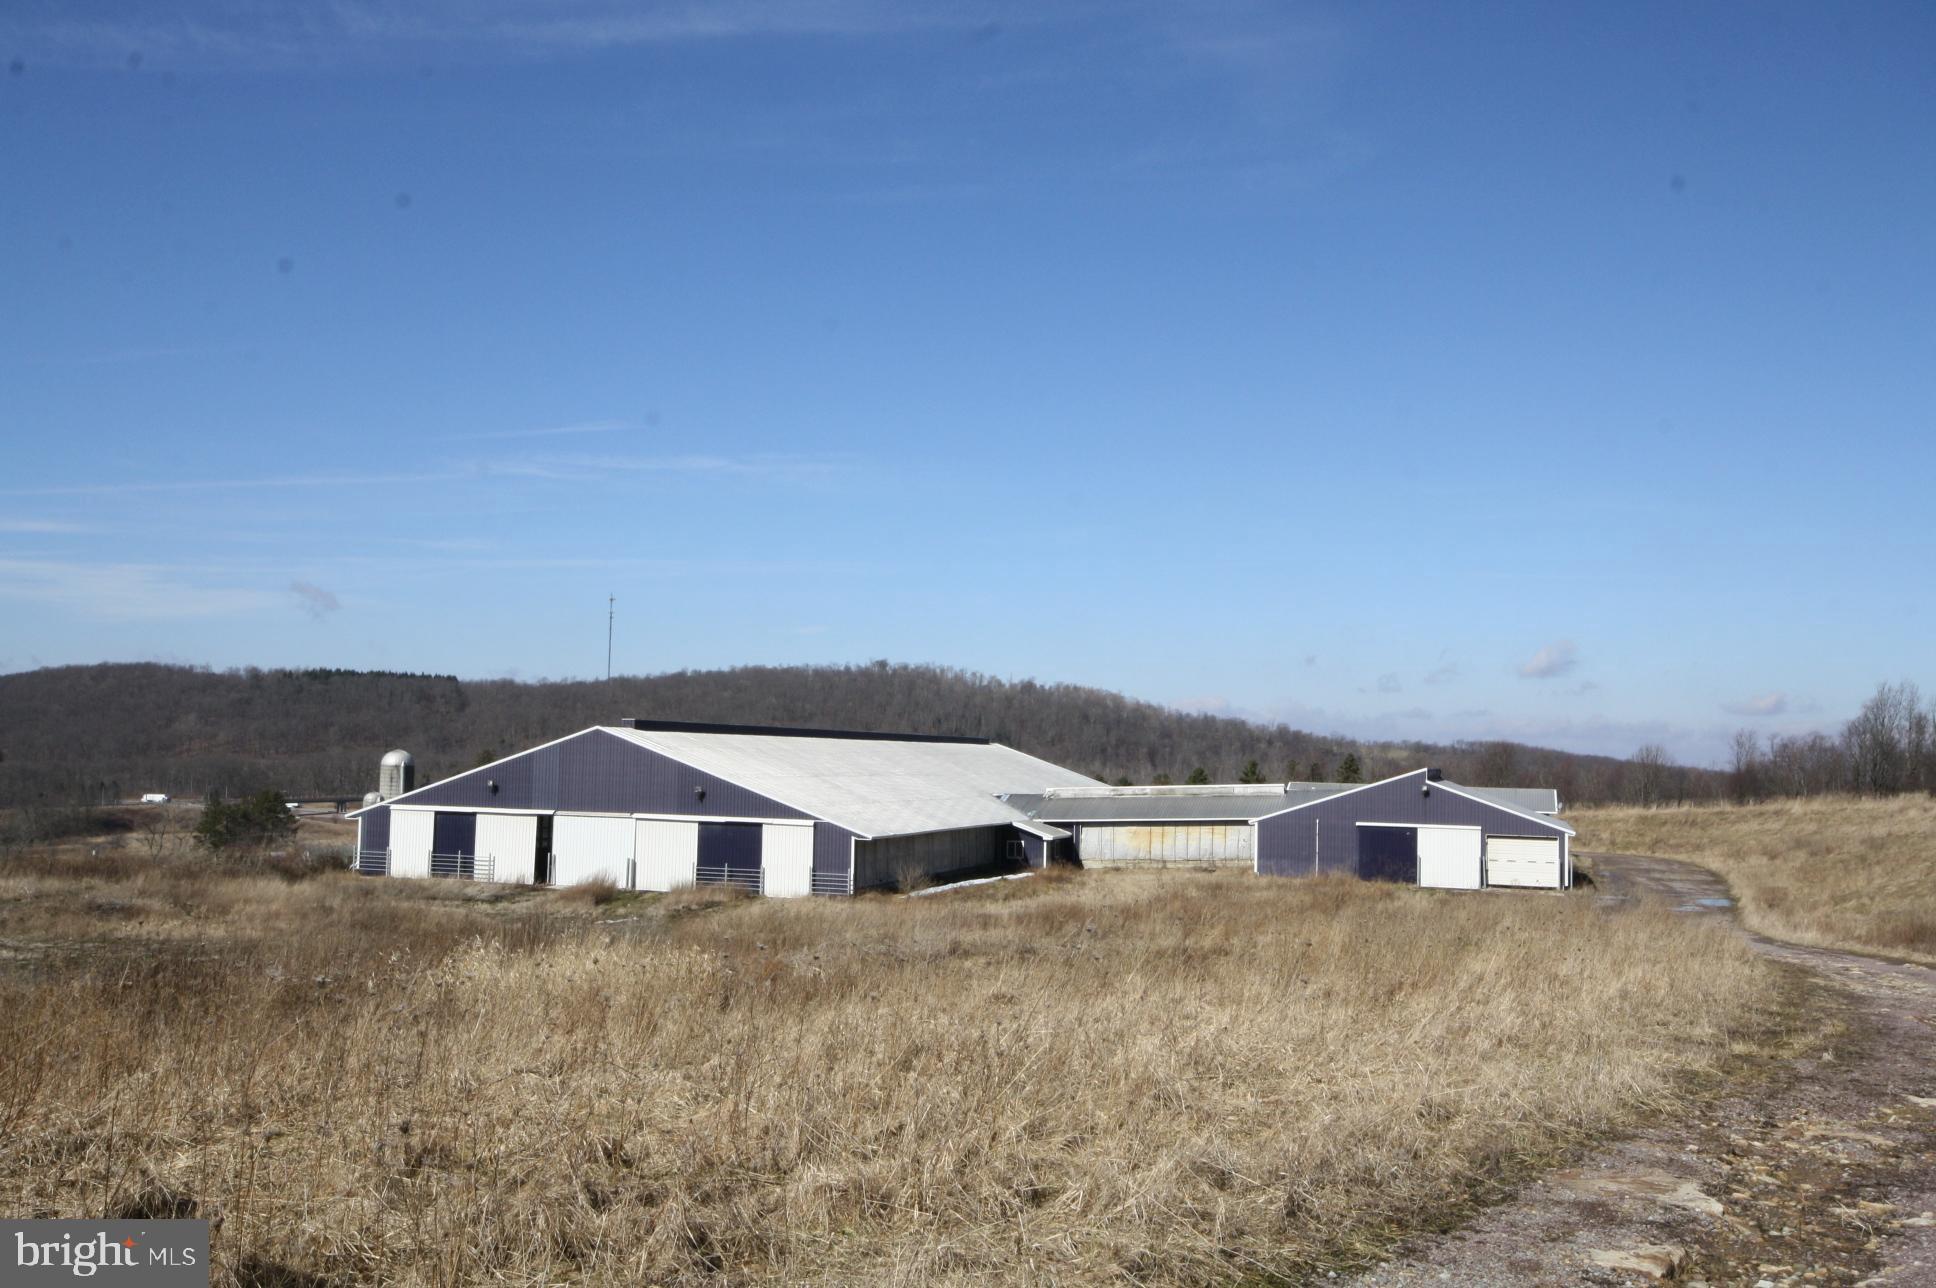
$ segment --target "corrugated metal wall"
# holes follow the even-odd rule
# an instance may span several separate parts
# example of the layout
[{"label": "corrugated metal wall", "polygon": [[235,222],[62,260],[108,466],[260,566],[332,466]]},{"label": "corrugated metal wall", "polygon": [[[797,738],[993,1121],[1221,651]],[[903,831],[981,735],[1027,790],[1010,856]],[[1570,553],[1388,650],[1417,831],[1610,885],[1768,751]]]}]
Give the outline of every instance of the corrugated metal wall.
[{"label": "corrugated metal wall", "polygon": [[1027,865],[1032,868],[1041,868],[1046,866],[1047,858],[1047,842],[1045,838],[1017,829],[1017,834],[1021,840]]},{"label": "corrugated metal wall", "polygon": [[763,825],[762,892],[769,897],[803,897],[812,893],[812,875],[814,851],[813,827],[784,823],[770,823]]},{"label": "corrugated metal wall", "polygon": [[1560,830],[1433,785],[1429,794],[1421,792],[1424,770],[1362,790],[1343,794],[1258,822],[1258,871],[1272,875],[1311,875],[1316,871],[1357,875],[1357,826],[1360,822],[1411,825],[1433,824],[1479,826],[1486,834],[1529,835],[1561,835]]},{"label": "corrugated metal wall", "polygon": [[1008,859],[1007,842],[1015,836],[1014,827],[1002,825],[855,842],[854,890],[896,887],[906,881],[936,876],[977,867],[1002,863]]},{"label": "corrugated metal wall", "polygon": [[1154,865],[1169,863],[1239,863],[1248,867],[1252,861],[1254,830],[1249,823],[1136,824],[1091,824],[1077,826],[1077,854],[1084,866],[1100,867]]},{"label": "corrugated metal wall", "polygon": [[[726,783],[657,753],[596,728],[427,788],[409,799],[408,805],[441,805],[611,813],[681,814],[755,818],[808,818],[804,813],[733,784]],[[696,795],[697,787],[706,790],[703,799]]]},{"label": "corrugated metal wall", "polygon": [[636,882],[639,889],[663,892],[692,886],[695,882],[698,847],[698,823],[661,820],[640,820],[636,822],[635,845]]},{"label": "corrugated metal wall", "polygon": [[476,842],[479,874],[497,882],[527,884],[533,881],[538,818],[534,815],[479,813],[477,817]]}]

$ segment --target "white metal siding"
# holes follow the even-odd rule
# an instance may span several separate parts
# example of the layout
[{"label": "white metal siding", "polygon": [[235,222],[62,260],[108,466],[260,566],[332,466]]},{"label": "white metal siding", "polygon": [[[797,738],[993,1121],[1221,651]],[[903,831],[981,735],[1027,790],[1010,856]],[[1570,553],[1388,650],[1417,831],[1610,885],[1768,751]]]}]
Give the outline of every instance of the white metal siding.
[{"label": "white metal siding", "polygon": [[498,882],[528,884],[534,880],[534,862],[538,819],[534,814],[500,814],[479,812],[476,821],[476,850],[479,874]]},{"label": "white metal siding", "polygon": [[557,814],[553,826],[553,884],[561,886],[604,880],[623,888],[629,885],[635,830],[634,821],[628,817],[597,817]]},{"label": "white metal siding", "polygon": [[1079,831],[1078,855],[1084,864],[1107,865],[1152,863],[1227,862],[1252,863],[1255,829],[1251,824],[1208,824],[1165,825],[1127,824],[1081,824]]},{"label": "white metal siding", "polygon": [[813,828],[809,826],[766,824],[763,829],[762,858],[763,893],[771,897],[803,897],[812,894]]},{"label": "white metal siding", "polygon": [[430,873],[430,855],[433,837],[434,815],[431,811],[393,808],[391,812],[391,856],[390,875],[402,877],[428,877]]},{"label": "white metal siding", "polygon": [[1491,836],[1486,841],[1486,876],[1488,886],[1559,888],[1561,884],[1561,850],[1559,838],[1534,838]]},{"label": "white metal siding", "polygon": [[1482,883],[1482,829],[1473,826],[1420,825],[1417,838],[1419,884],[1426,887],[1460,889],[1479,889]]},{"label": "white metal siding", "polygon": [[[664,892],[694,885],[696,876],[698,833],[698,823],[664,820],[637,820],[635,836],[636,879],[639,890]],[[801,830],[811,833],[811,827]]]}]

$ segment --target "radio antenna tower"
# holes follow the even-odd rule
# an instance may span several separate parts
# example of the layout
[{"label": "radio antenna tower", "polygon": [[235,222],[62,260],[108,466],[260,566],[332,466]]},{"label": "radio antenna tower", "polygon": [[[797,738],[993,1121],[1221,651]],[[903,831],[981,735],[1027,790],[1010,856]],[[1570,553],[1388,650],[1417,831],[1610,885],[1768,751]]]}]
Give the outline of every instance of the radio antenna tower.
[{"label": "radio antenna tower", "polygon": [[608,594],[608,639],[606,679],[608,683],[612,676],[612,650],[613,628],[615,613],[615,596]]}]

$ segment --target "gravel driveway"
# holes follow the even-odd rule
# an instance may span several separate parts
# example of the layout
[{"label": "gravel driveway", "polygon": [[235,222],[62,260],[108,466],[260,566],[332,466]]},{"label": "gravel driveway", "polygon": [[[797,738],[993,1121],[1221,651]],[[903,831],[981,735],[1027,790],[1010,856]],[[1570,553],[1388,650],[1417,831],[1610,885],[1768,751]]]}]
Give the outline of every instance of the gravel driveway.
[{"label": "gravel driveway", "polygon": [[[1936,1285],[1936,971],[1888,960],[1778,943],[1738,929],[1756,950],[1814,973],[1832,1044],[1792,1060],[1747,1091],[1702,1107],[1697,1117],[1655,1125],[1562,1171],[1549,1173],[1455,1233],[1413,1245],[1392,1261],[1356,1279],[1357,1283],[1472,1285],[1673,1283],[1747,1285]],[[1634,897],[1662,897],[1688,916],[1734,919],[1728,890],[1719,877],[1692,864],[1660,857],[1590,855],[1600,897],[1613,909]]]}]

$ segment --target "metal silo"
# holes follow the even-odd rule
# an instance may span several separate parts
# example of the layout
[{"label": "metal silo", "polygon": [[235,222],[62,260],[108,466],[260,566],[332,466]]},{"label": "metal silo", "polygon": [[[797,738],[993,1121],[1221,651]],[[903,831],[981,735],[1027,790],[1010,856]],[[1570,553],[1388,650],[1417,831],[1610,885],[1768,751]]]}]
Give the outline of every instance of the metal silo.
[{"label": "metal silo", "polygon": [[395,749],[385,754],[380,763],[378,790],[383,799],[390,799],[413,790],[415,782],[415,767],[414,758],[407,750]]}]

